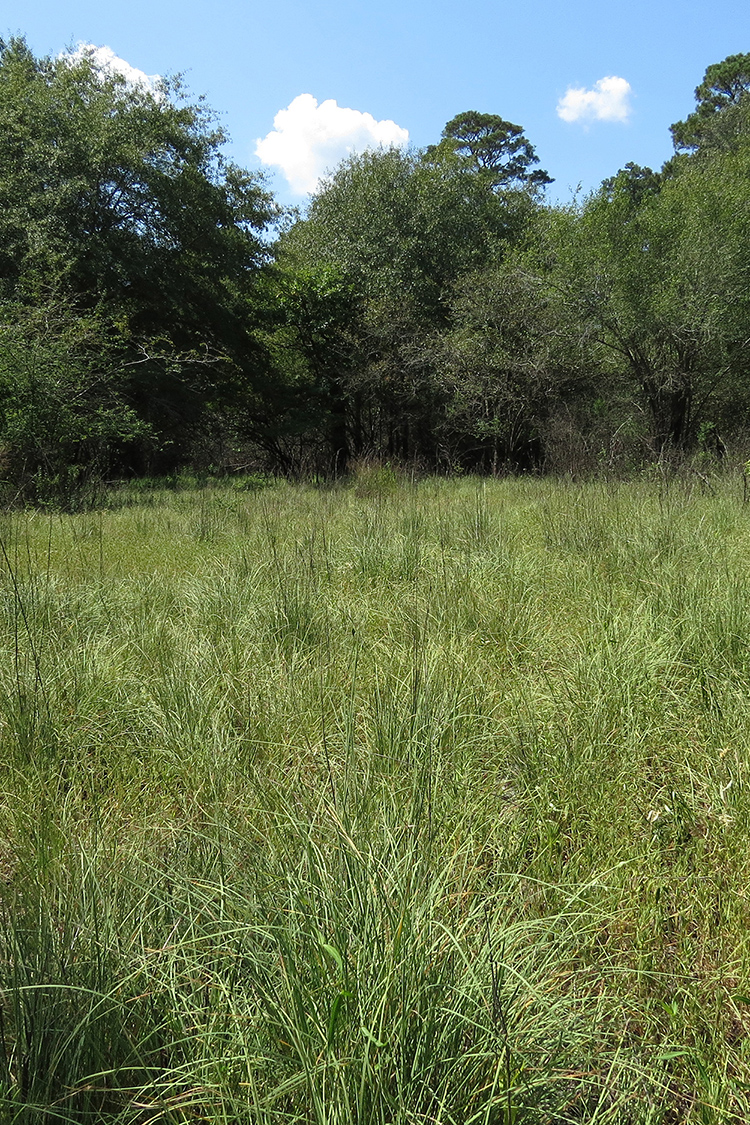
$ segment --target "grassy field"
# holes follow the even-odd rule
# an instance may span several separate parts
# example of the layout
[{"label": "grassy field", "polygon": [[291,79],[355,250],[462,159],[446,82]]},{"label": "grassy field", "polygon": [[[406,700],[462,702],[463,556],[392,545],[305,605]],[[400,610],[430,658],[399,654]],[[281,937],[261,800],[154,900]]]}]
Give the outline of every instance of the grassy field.
[{"label": "grassy field", "polygon": [[115,493],[104,511],[70,516],[19,513],[0,515],[0,1122],[28,1123],[404,1125],[745,1122],[750,1118],[750,514],[738,481],[575,485],[538,480],[401,482],[387,470],[369,470],[347,487],[210,488]]}]

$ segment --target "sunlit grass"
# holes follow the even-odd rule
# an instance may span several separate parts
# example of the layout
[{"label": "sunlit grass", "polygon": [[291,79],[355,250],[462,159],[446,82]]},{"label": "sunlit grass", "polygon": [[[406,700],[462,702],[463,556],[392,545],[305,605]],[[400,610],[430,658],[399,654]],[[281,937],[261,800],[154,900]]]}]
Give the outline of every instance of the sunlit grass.
[{"label": "sunlit grass", "polygon": [[702,493],[688,484],[571,485],[538,480],[405,482],[380,469],[345,487],[223,487],[114,493],[107,510],[68,516],[15,512],[0,517],[0,902],[0,1087],[3,1120],[22,1122],[400,1123],[741,1122],[750,1114],[748,917],[750,718],[750,512],[731,478]]}]

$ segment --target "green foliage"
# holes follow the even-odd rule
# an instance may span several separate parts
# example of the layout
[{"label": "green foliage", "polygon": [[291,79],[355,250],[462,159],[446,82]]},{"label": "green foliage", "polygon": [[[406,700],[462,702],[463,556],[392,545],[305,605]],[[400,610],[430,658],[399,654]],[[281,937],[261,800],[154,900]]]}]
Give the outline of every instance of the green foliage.
[{"label": "green foliage", "polygon": [[423,152],[384,150],[349,157],[321,186],[304,217],[290,223],[273,249],[266,235],[279,212],[259,181],[223,158],[224,133],[203,103],[190,104],[178,79],[149,88],[98,68],[94,53],[36,59],[21,38],[0,44],[0,296],[6,315],[2,434],[9,467],[4,475],[21,497],[66,494],[100,470],[130,474],[246,468],[339,476],[367,461],[489,470],[560,465],[563,445],[585,447],[588,466],[614,465],[622,434],[656,459],[692,447],[705,423],[737,432],[749,406],[747,351],[750,323],[745,263],[748,259],[748,59],[736,54],[708,68],[692,115],[672,128],[678,154],[658,172],[629,163],[579,206],[545,207],[541,188],[549,181],[521,127],[493,114],[462,112],[447,123],[440,141]]},{"label": "green foliage", "polygon": [[492,240],[511,236],[523,221],[524,206],[506,207],[469,170],[450,166],[441,167],[424,165],[416,155],[393,149],[350,158],[318,192],[311,204],[307,219],[293,232],[292,243],[302,253],[339,266],[369,299],[388,302],[395,312],[399,302],[414,310],[414,314],[433,321],[442,319],[441,297],[454,278],[486,258]]},{"label": "green foliage", "polygon": [[534,248],[509,253],[502,262],[465,276],[457,283],[451,305],[452,326],[436,340],[435,365],[449,394],[444,437],[445,447],[454,449],[452,460],[495,471],[508,467],[537,467],[543,454],[541,440],[549,413],[582,377],[574,372],[579,359],[560,332],[562,313],[558,295],[551,286]]},{"label": "green foliage", "polygon": [[6,300],[48,310],[54,293],[61,301],[60,317],[68,303],[117,325],[119,351],[113,358],[114,369],[129,371],[128,400],[145,426],[153,428],[174,463],[192,453],[192,436],[206,427],[205,412],[234,401],[241,390],[262,388],[264,357],[252,334],[250,295],[268,252],[261,236],[275,213],[271,199],[255,179],[222,158],[225,136],[205,106],[188,104],[178,80],[153,91],[97,68],[93,55],[36,59],[21,39],[0,46],[0,290]]},{"label": "green foliage", "polygon": [[545,171],[530,167],[539,163],[534,148],[524,135],[522,127],[511,123],[496,115],[467,111],[451,119],[443,129],[441,142],[425,150],[424,159],[429,163],[439,163],[453,159],[485,180],[494,190],[513,189],[528,186],[542,186],[553,182]]},{"label": "green foliage", "polygon": [[744,148],[732,153],[718,154],[663,177],[631,164],[603,185],[568,223],[553,228],[554,280],[566,298],[561,305],[568,319],[565,329],[612,378],[610,394],[618,394],[637,404],[649,419],[655,453],[691,445],[701,422],[721,411],[732,395],[736,404],[744,402],[742,341],[748,336],[747,290],[742,263],[747,252],[747,152]]},{"label": "green foliage", "polygon": [[434,464],[492,467],[552,464],[551,446],[584,442],[590,467],[603,460],[613,465],[621,434],[641,444],[640,456],[660,457],[692,446],[704,421],[735,431],[747,407],[746,343],[750,330],[745,266],[748,255],[748,145],[742,122],[747,113],[747,56],[734,56],[710,68],[697,92],[698,110],[674,132],[677,148],[696,150],[691,158],[681,154],[658,172],[629,163],[581,205],[567,209],[543,207],[535,188],[547,179],[520,128],[490,114],[462,113],[447,124],[441,141],[419,156],[393,151],[352,158],[339,169],[313,200],[308,217],[290,232],[289,248],[307,268],[320,261],[340,269],[355,298],[349,310],[337,429],[347,456],[420,457]]},{"label": "green foliage", "polygon": [[134,331],[154,334],[173,328],[179,347],[195,341],[195,332],[218,327],[234,294],[265,256],[259,235],[271,215],[269,199],[249,176],[223,160],[220,150],[225,138],[205,108],[184,103],[178,83],[154,91],[128,84],[122,76],[97,70],[92,56],[36,60],[22,40],[13,40],[0,51],[0,249],[6,294],[34,294],[52,279],[83,295],[91,306],[105,299],[127,315]]},{"label": "green foliage", "polygon": [[57,301],[44,308],[28,308],[8,303],[0,307],[0,474],[6,501],[19,500],[69,505],[77,502],[89,482],[107,474],[116,465],[116,452],[134,442],[148,442],[151,433],[127,401],[127,372],[118,364],[119,339],[104,317],[93,314],[81,314]]},{"label": "green foliage", "polygon": [[[247,420],[247,429],[272,452],[276,460],[291,472],[305,469],[302,447],[328,446],[328,462],[335,474],[346,471],[349,451],[345,420],[344,384],[351,376],[356,354],[354,334],[358,310],[353,286],[346,279],[340,267],[329,264],[301,264],[282,250],[278,255],[276,268],[266,274],[255,301],[263,308],[262,327],[257,334],[268,353],[274,385],[272,418]],[[315,461],[325,463],[326,455],[321,453]]]},{"label": "green foliage", "polygon": [[747,137],[750,127],[750,54],[735,54],[707,68],[703,81],[695,90],[696,110],[684,121],[678,122],[670,127],[675,148],[679,152],[691,152],[730,147],[742,136]]},{"label": "green foliage", "polygon": [[[343,164],[313,200],[307,218],[290,231],[285,247],[290,267],[309,269],[319,262],[338,271],[349,288],[348,322],[337,329],[338,358],[332,366],[340,395],[335,427],[341,436],[337,444],[348,456],[421,457],[435,461],[446,389],[435,376],[432,337],[450,322],[450,295],[458,279],[483,265],[523,234],[536,205],[528,191],[511,191],[501,195],[467,163],[423,161],[418,155],[391,150],[354,157]],[[311,342],[299,337],[311,358]]]}]

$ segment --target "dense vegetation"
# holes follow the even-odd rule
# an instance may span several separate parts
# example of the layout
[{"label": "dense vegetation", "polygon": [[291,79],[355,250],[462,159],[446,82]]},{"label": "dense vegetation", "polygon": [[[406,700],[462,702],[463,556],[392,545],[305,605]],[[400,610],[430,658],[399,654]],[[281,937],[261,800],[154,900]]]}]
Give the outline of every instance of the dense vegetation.
[{"label": "dense vegetation", "polygon": [[750,218],[750,55],[736,55],[708,68],[692,115],[672,127],[676,155],[658,172],[629,164],[579,204],[557,208],[544,202],[548,178],[521,127],[492,114],[463,112],[447,124],[439,141],[422,151],[385,150],[349,158],[323,183],[303,217],[283,216],[257,179],[223,159],[224,134],[203,105],[191,105],[178,81],[152,91],[97,68],[93,55],[37,60],[21,39],[0,45],[0,473],[9,499],[74,504],[88,481],[192,468],[220,472],[240,468],[338,476],[363,457],[445,470],[594,470],[603,464],[625,470],[701,447],[716,454],[745,440],[748,385]]},{"label": "dense vegetation", "polygon": [[269,488],[116,492],[107,511],[67,515],[15,512],[0,521],[0,752],[4,792],[0,804],[0,1118],[23,1125],[189,1125],[374,1125],[574,1125],[712,1125],[747,1122],[750,1111],[750,964],[748,960],[750,516],[737,481],[710,494],[673,484],[567,484],[532,478],[403,481],[382,468],[330,489],[281,483]]},{"label": "dense vegetation", "polygon": [[[93,55],[37,60],[20,39],[0,46],[0,1121],[24,1125],[559,1125],[739,1125],[750,1118],[748,911],[750,692],[749,475],[711,472],[730,446],[746,442],[750,327],[750,55],[709,66],[692,115],[672,127],[676,155],[658,172],[628,165],[582,202],[564,209],[545,203],[547,176],[522,128],[491,114],[459,113],[424,152],[378,151],[350,158],[320,187],[305,216],[283,216],[259,181],[222,158],[223,131],[174,81],[152,91],[96,68]],[[671,461],[689,456],[695,472],[675,475]]]}]

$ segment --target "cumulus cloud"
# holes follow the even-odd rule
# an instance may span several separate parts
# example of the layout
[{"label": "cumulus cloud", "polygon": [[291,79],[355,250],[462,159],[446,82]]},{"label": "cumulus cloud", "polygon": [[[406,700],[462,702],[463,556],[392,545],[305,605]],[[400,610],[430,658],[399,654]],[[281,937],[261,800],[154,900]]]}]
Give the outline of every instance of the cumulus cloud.
[{"label": "cumulus cloud", "polygon": [[335,100],[329,99],[319,104],[311,94],[303,93],[294,98],[288,107],[279,111],[274,118],[274,129],[256,143],[255,153],[263,163],[280,168],[294,193],[301,194],[315,191],[323,174],[349,154],[379,147],[400,147],[409,142],[409,132],[391,120],[378,121],[369,113],[339,106]]},{"label": "cumulus cloud", "polygon": [[566,122],[613,121],[626,122],[631,112],[629,100],[632,91],[629,83],[623,77],[609,76],[598,80],[591,89],[570,87],[558,102],[557,115]]},{"label": "cumulus cloud", "polygon": [[61,57],[67,59],[72,65],[87,58],[101,74],[118,75],[124,78],[129,85],[141,88],[153,94],[159,94],[162,80],[160,75],[148,75],[143,71],[136,68],[120,57],[108,46],[97,46],[90,43],[80,42],[74,51],[63,53]]}]

